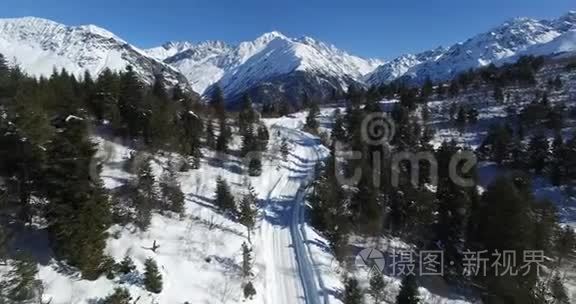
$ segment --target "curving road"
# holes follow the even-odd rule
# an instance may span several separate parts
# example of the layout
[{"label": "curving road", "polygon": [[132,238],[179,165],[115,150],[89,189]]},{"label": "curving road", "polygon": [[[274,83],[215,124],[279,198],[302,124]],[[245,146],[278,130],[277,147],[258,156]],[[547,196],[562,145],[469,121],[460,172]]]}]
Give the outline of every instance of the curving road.
[{"label": "curving road", "polygon": [[279,126],[273,126],[274,135],[279,131],[282,137],[289,139],[292,144],[291,154],[285,168],[286,174],[282,175],[268,195],[268,203],[264,213],[264,219],[260,228],[260,237],[265,265],[265,292],[263,296],[264,303],[271,304],[328,304],[328,296],[322,292],[324,288],[321,277],[318,273],[306,242],[306,237],[304,207],[307,187],[312,180],[315,166],[325,154],[325,150],[317,138],[307,133],[290,128],[286,128]]}]

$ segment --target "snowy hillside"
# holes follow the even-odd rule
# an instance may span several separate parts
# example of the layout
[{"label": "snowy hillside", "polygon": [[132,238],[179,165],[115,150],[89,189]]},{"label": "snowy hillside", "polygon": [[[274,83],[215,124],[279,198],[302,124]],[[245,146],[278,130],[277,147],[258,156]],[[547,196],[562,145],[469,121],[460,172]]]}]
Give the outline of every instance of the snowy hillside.
[{"label": "snowy hillside", "polygon": [[203,93],[213,84],[219,82],[226,95],[234,96],[272,78],[289,74],[296,71],[304,72],[326,78],[330,78],[336,88],[345,90],[351,81],[360,80],[362,76],[372,71],[382,62],[378,60],[367,60],[349,54],[331,45],[306,37],[296,39],[287,37],[279,32],[269,32],[252,41],[243,42],[234,47],[222,42],[207,42],[194,45],[190,43],[169,43],[163,46],[147,50],[149,54],[172,65],[183,73],[188,79],[194,90]]},{"label": "snowy hillside", "polygon": [[531,55],[540,56],[554,54],[560,54],[571,53],[576,51],[576,30],[571,30],[559,36],[553,40],[547,43],[535,45],[527,49],[525,52],[521,52],[521,55]]},{"label": "snowy hillside", "polygon": [[[566,34],[571,30],[576,28],[576,12],[571,12],[555,20],[536,20],[528,18],[516,18],[486,32],[475,36],[461,43],[456,44],[444,50],[439,49],[415,55],[405,55],[387,63],[377,69],[366,78],[369,84],[376,84],[389,82],[402,76],[411,81],[421,82],[428,77],[434,80],[445,80],[471,68],[475,68],[494,63],[506,62],[520,54],[548,55],[561,50],[561,46],[544,46],[563,34],[562,42],[556,44],[567,45],[574,44],[574,35]],[[431,52],[435,56],[430,56]]]},{"label": "snowy hillside", "polygon": [[[82,280],[76,273],[54,259],[48,245],[47,233],[44,229],[20,231],[17,243],[30,244],[42,257],[38,277],[44,282],[43,302],[55,304],[94,304],[117,287],[127,288],[137,303],[175,303],[334,304],[343,303],[339,295],[343,288],[341,278],[343,271],[328,248],[328,242],[306,220],[305,209],[307,189],[318,162],[327,156],[328,151],[317,137],[301,131],[307,113],[301,112],[290,116],[263,120],[276,136],[271,139],[269,152],[265,154],[262,175],[258,177],[247,177],[238,166],[241,160],[231,155],[217,163],[212,161],[212,152],[207,150],[200,169],[180,172],[177,177],[186,198],[186,212],[180,217],[170,213],[154,213],[149,229],[143,232],[132,226],[113,225],[105,252],[119,262],[127,256],[134,260],[136,271],[110,279],[103,276],[95,281]],[[242,267],[241,244],[247,240],[245,227],[218,212],[213,204],[213,199],[217,177],[222,177],[229,182],[235,195],[245,195],[247,182],[251,183],[258,195],[260,211],[252,240],[253,253],[252,278],[258,294],[251,300],[245,300],[242,291]],[[99,158],[103,160],[102,179],[109,190],[119,188],[133,177],[123,166],[133,150],[122,144],[123,140],[111,140],[95,136],[94,140],[99,144]],[[163,278],[163,291],[159,294],[149,293],[142,284],[144,261],[149,258],[156,260]],[[151,163],[155,175],[158,179],[170,165],[179,161],[182,156],[166,153],[154,157]],[[439,296],[421,286],[420,290],[424,303],[451,304],[468,304],[465,300]],[[330,131],[334,108],[325,108],[319,116],[323,131]],[[399,290],[400,279],[386,275],[388,297],[392,300]],[[290,154],[284,161],[278,152],[281,138],[286,138],[290,146]],[[365,269],[358,269],[358,276],[366,287],[368,276]],[[236,149],[241,138],[235,137],[233,145]],[[390,240],[393,244],[407,245],[397,240]],[[0,274],[7,267],[0,265]],[[151,250],[154,244],[158,245],[157,250]]]},{"label": "snowy hillside", "polygon": [[413,67],[425,62],[432,60],[433,61],[437,59],[445,53],[447,49],[440,47],[436,49],[415,55],[409,54],[398,57],[380,66],[375,70],[365,76],[365,82],[371,84],[388,83],[402,76]]},{"label": "snowy hillside", "polygon": [[145,50],[149,55],[160,60],[164,60],[168,58],[193,47],[194,45],[188,42],[168,42],[161,46]]},{"label": "snowy hillside", "polygon": [[97,75],[106,68],[114,70],[122,70],[128,65],[132,65],[137,73],[147,82],[151,83],[155,74],[162,74],[170,84],[185,83],[185,79],[179,72],[167,65],[155,59],[108,31],[93,25],[75,26],[68,26],[44,19],[31,17],[13,19],[0,19],[0,51],[11,63],[19,65],[25,72],[37,76],[49,76],[54,70],[64,68],[69,72],[81,77],[86,69],[93,75]]}]

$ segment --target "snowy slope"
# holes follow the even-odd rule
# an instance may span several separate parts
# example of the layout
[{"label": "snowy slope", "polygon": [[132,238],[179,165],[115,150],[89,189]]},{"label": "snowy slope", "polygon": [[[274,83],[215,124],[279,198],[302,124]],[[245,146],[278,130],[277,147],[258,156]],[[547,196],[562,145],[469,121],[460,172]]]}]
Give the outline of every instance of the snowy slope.
[{"label": "snowy slope", "polygon": [[[521,54],[527,54],[548,55],[556,51],[557,47],[551,46],[538,48],[538,46],[546,44],[576,28],[576,12],[571,12],[555,20],[538,20],[527,18],[518,18],[511,20],[484,33],[479,34],[465,41],[454,45],[444,50],[440,49],[429,51],[412,56],[407,54],[385,64],[366,77],[368,84],[374,84],[385,83],[401,77],[412,81],[421,82],[428,77],[434,80],[446,80],[466,70],[483,66],[493,63],[507,62]],[[434,56],[426,55],[434,52]],[[563,39],[573,37],[569,35]],[[425,60],[419,60],[415,58],[422,58]]]},{"label": "snowy slope", "polygon": [[56,69],[64,68],[75,75],[80,76],[87,70],[93,75],[98,75],[103,69],[122,70],[128,65],[132,65],[137,73],[147,82],[151,82],[155,74],[160,73],[172,84],[185,83],[184,77],[174,69],[140,50],[108,31],[93,25],[75,26],[68,26],[44,19],[32,17],[11,19],[0,19],[0,51],[11,63],[19,65],[25,72],[37,76],[49,76]]},{"label": "snowy slope", "polygon": [[[378,60],[368,60],[351,55],[331,45],[306,37],[296,39],[288,37],[278,32],[269,32],[252,41],[243,42],[234,47],[221,42],[207,42],[194,45],[187,43],[170,43],[158,48],[154,48],[146,51],[151,55],[168,63],[182,72],[189,80],[194,89],[199,92],[205,92],[212,84],[219,82],[227,95],[236,95],[264,81],[280,75],[285,75],[295,71],[301,71],[330,77],[338,80],[340,87],[346,88],[351,79],[358,80],[364,75],[372,71],[382,62]],[[169,54],[173,56],[165,57]]]},{"label": "snowy slope", "polygon": [[181,52],[188,50],[194,46],[191,42],[168,42],[158,47],[152,48],[145,50],[147,54],[155,58],[160,60],[164,60]]},{"label": "snowy slope", "polygon": [[375,70],[365,76],[365,82],[371,84],[388,83],[402,76],[412,68],[422,63],[429,61],[434,61],[444,54],[448,50],[444,48],[440,47],[439,48],[429,51],[414,55],[410,54],[400,56],[380,66]]},{"label": "snowy slope", "polygon": [[[114,287],[122,286],[129,289],[134,299],[139,299],[138,303],[243,303],[274,304],[319,303],[318,278],[307,248],[307,241],[300,232],[306,224],[303,215],[304,193],[302,189],[309,181],[317,162],[329,153],[321,144],[318,138],[293,128],[301,126],[304,115],[297,119],[275,119],[264,121],[274,134],[281,134],[271,139],[270,146],[271,151],[265,155],[262,176],[249,178],[238,166],[242,160],[230,155],[218,163],[211,161],[212,153],[207,150],[200,169],[180,173],[179,180],[186,199],[186,212],[182,218],[154,214],[150,228],[144,233],[130,226],[115,226],[110,229],[110,237],[106,251],[116,260],[120,260],[126,255],[132,257],[137,267],[137,273],[109,280],[103,277],[92,282],[79,279],[74,271],[63,271],[62,266],[54,261],[48,261],[40,266],[39,277],[45,284],[44,300],[56,304],[83,304],[92,303],[110,293]],[[215,189],[215,180],[219,175],[227,180],[237,198],[245,193],[247,180],[252,184],[259,197],[261,210],[258,223],[252,237],[253,249],[253,282],[258,293],[252,301],[245,301],[242,296],[241,255],[241,244],[247,241],[245,227],[223,216],[212,207],[212,200]],[[124,163],[132,151],[120,141],[110,141],[95,137],[101,148],[99,154],[103,162],[102,178],[106,187],[111,189],[119,187],[132,177],[119,163]],[[164,285],[162,294],[157,295],[146,292],[141,284],[144,261],[151,256],[156,260],[162,273]],[[178,161],[179,156],[172,154],[154,157],[152,164],[154,173],[158,178],[172,161]],[[291,154],[285,162],[280,157],[278,151],[282,136],[291,144]],[[37,246],[49,246],[45,235],[35,233]],[[150,248],[155,241],[161,247],[154,253]],[[241,141],[236,137],[233,146],[237,149]],[[50,252],[46,247],[42,252]]]},{"label": "snowy slope", "polygon": [[576,51],[576,30],[571,30],[559,36],[553,40],[547,43],[532,46],[525,51],[520,54],[522,55],[533,55],[537,56],[558,54],[571,53]]},{"label": "snowy slope", "polygon": [[[20,233],[21,243],[30,244],[43,256],[39,276],[45,287],[43,303],[62,304],[93,304],[119,286],[129,289],[134,300],[139,303],[162,304],[184,303],[223,304],[247,303],[256,304],[340,304],[339,295],[343,287],[341,281],[342,270],[332,255],[325,238],[305,221],[306,188],[318,161],[327,156],[328,151],[317,137],[301,131],[306,115],[304,111],[291,116],[264,120],[271,131],[270,151],[264,155],[263,172],[260,177],[246,177],[239,168],[240,159],[230,155],[217,164],[211,160],[214,155],[209,151],[203,151],[206,156],[200,169],[179,173],[179,180],[186,198],[186,211],[183,217],[154,213],[150,228],[143,233],[133,227],[116,225],[111,228],[106,253],[118,261],[128,254],[138,267],[135,273],[110,279],[102,277],[95,281],[82,280],[76,272],[50,258],[47,235],[43,230],[32,230],[30,234]],[[211,204],[215,189],[215,180],[219,175],[228,181],[237,197],[245,193],[247,179],[254,186],[260,201],[260,215],[252,238],[253,252],[253,282],[258,294],[251,300],[244,300],[242,295],[241,244],[247,241],[245,227],[221,215]],[[94,138],[100,145],[99,155],[103,159],[102,178],[107,188],[117,188],[133,177],[123,169],[131,150],[121,142]],[[143,263],[148,257],[156,260],[163,278],[163,290],[161,294],[153,294],[145,291],[142,284]],[[446,296],[435,295],[424,288],[419,288],[425,304],[463,304],[468,302]],[[181,159],[177,155],[165,153],[154,157],[152,164],[154,173],[158,178],[171,162]],[[398,291],[400,278],[386,276],[388,299],[392,302]],[[319,119],[323,124],[322,131],[330,127],[334,109],[322,109]],[[278,151],[281,138],[286,138],[290,146],[290,154],[286,160],[282,160]],[[356,273],[363,286],[367,287],[367,273],[362,270]],[[236,136],[232,146],[237,149],[241,141]],[[160,247],[155,252],[150,249],[155,240]],[[7,269],[0,264],[0,275]]]}]

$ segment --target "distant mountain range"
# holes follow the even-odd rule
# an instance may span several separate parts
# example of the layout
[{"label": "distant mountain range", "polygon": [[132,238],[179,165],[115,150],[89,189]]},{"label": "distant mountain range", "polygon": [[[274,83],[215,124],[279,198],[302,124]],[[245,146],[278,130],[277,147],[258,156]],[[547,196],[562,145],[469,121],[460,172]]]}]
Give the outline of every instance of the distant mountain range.
[{"label": "distant mountain range", "polygon": [[416,54],[407,54],[386,62],[376,59],[367,59],[352,55],[333,46],[309,37],[291,38],[277,32],[266,33],[252,41],[231,45],[221,41],[211,41],[198,43],[184,42],[170,42],[158,47],[142,50],[130,44],[109,31],[93,25],[77,26],[68,26],[44,19],[32,17],[9,19],[0,19],[0,53],[32,75],[50,75],[54,68],[65,68],[74,74],[81,75],[85,69],[96,75],[106,68],[117,70],[123,69],[126,65],[132,65],[144,81],[151,82],[155,74],[162,74],[171,85],[180,84],[191,88],[201,94],[209,94],[214,85],[219,85],[232,103],[248,92],[257,102],[300,102],[305,94],[314,99],[323,100],[344,92],[350,84],[377,85],[400,79],[410,82],[421,82],[428,77],[434,80],[446,80],[467,69],[512,61],[523,55],[554,55],[576,52],[576,12],[570,12],[555,20],[538,20],[527,18],[517,18],[462,42],[448,47],[442,47]]},{"label": "distant mountain range", "polygon": [[527,18],[517,18],[509,21],[484,33],[479,34],[463,42],[455,44],[448,48],[440,48],[415,55],[404,55],[384,64],[368,75],[364,79],[367,84],[378,84],[392,81],[401,77],[408,81],[423,82],[428,76],[433,80],[446,80],[468,69],[481,67],[492,63],[497,64],[512,61],[523,55],[551,55],[576,51],[576,12],[571,12],[555,20],[538,20]]},{"label": "distant mountain range", "polygon": [[108,31],[93,25],[75,26],[66,26],[49,20],[32,17],[11,19],[0,19],[0,51],[8,61],[19,66],[28,73],[37,76],[43,75],[48,76],[56,69],[64,68],[75,75],[82,75],[86,69],[96,76],[106,68],[117,70],[123,69],[128,65],[134,66],[136,72],[147,82],[152,82],[154,74],[162,74],[170,84],[187,83],[186,78],[174,68],[154,58]]}]

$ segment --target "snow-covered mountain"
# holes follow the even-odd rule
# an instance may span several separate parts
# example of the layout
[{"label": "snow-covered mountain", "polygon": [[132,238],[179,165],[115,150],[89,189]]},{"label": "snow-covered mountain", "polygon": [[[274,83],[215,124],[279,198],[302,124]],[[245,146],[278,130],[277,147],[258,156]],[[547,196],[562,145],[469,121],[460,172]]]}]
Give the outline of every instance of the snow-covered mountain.
[{"label": "snow-covered mountain", "polygon": [[0,19],[0,52],[11,62],[18,65],[27,73],[37,76],[49,76],[54,70],[63,68],[76,75],[81,76],[86,69],[93,75],[97,75],[106,68],[114,70],[122,70],[128,65],[132,65],[137,73],[147,82],[152,82],[154,75],[162,74],[169,84],[186,83],[186,79],[175,69],[149,55],[110,32],[94,25],[68,26],[44,19],[32,17],[9,19]]},{"label": "snow-covered mountain", "polygon": [[388,62],[357,57],[328,44],[309,37],[291,38],[277,32],[266,33],[252,41],[247,41],[234,45],[219,41],[211,41],[199,43],[183,42],[172,42],[147,50],[141,50],[108,31],[93,25],[77,26],[68,26],[44,19],[31,17],[12,19],[0,19],[0,53],[32,75],[50,75],[54,68],[65,68],[74,74],[81,75],[85,69],[96,75],[106,68],[120,70],[131,64],[142,78],[151,83],[155,74],[162,73],[171,84],[180,83],[189,86],[201,94],[209,94],[216,83],[223,89],[229,100],[236,100],[245,93],[250,93],[256,102],[279,101],[297,102],[301,100],[304,93],[317,100],[327,99],[346,90],[351,83],[363,83],[369,85],[387,83],[400,78],[421,83],[427,76],[434,80],[446,80],[465,70],[493,63],[497,64],[512,61],[523,55],[546,55],[576,51],[576,12],[570,12],[560,18],[552,20],[538,20],[527,18],[517,18],[448,48],[441,47],[413,55],[403,55]]},{"label": "snow-covered mountain", "polygon": [[147,53],[153,57],[160,60],[164,60],[169,57],[176,55],[176,54],[187,50],[194,47],[194,44],[187,42],[169,42],[164,45],[146,50]]},{"label": "snow-covered mountain", "polygon": [[388,83],[402,76],[413,67],[425,62],[437,59],[445,53],[447,49],[439,46],[438,48],[433,50],[414,55],[410,54],[403,55],[383,64],[371,73],[367,74],[364,80],[368,83],[373,84]]},{"label": "snow-covered mountain", "polygon": [[[509,21],[484,33],[479,34],[465,41],[454,45],[444,50],[438,49],[415,55],[404,55],[383,65],[365,77],[367,83],[372,84],[386,83],[401,77],[407,80],[421,82],[428,77],[434,80],[446,80],[467,69],[480,67],[493,63],[497,64],[510,61],[521,55],[548,55],[567,50],[566,47],[576,43],[575,35],[570,31],[576,29],[576,12],[571,12],[555,20],[538,20],[527,18],[517,18]],[[546,46],[550,43],[554,44]]]},{"label": "snow-covered mountain", "polygon": [[[235,97],[247,91],[261,91],[265,85],[267,92],[274,91],[272,83],[282,83],[277,90],[283,92],[304,91],[308,92],[314,89],[307,85],[311,78],[320,83],[328,83],[327,87],[340,91],[345,90],[350,83],[360,80],[363,76],[372,71],[383,62],[373,59],[369,60],[351,55],[331,45],[306,37],[296,39],[288,37],[278,32],[269,32],[252,41],[246,41],[234,46],[219,41],[194,44],[185,42],[175,43],[168,43],[161,47],[154,48],[147,51],[151,55],[175,67],[187,77],[194,90],[205,94],[213,84],[218,83],[222,88],[227,96]],[[313,95],[325,95],[329,92],[312,92]],[[303,92],[293,93],[300,96]],[[283,78],[287,81],[278,81]]]},{"label": "snow-covered mountain", "polygon": [[553,54],[568,54],[573,55],[574,52],[576,52],[576,28],[575,30],[571,30],[557,37],[551,41],[547,43],[542,44],[534,45],[530,47],[525,51],[520,53],[520,55],[526,55],[543,56]]}]

